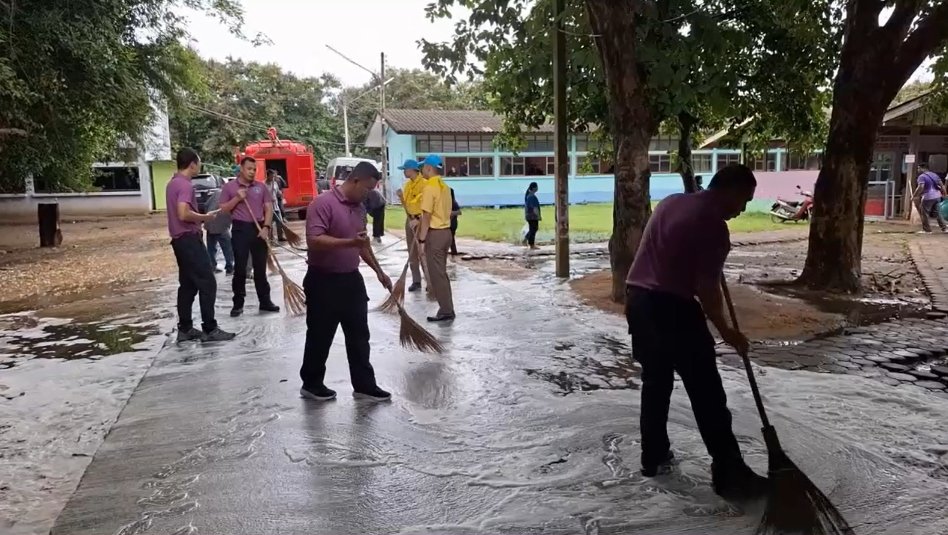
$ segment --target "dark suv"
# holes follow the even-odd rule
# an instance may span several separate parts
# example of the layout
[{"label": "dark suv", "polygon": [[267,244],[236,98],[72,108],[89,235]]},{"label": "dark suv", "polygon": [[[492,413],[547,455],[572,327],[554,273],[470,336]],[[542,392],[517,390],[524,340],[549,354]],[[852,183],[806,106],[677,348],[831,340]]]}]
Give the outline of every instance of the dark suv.
[{"label": "dark suv", "polygon": [[223,186],[224,182],[220,177],[210,174],[199,174],[193,178],[192,183],[197,197],[198,209],[199,213],[206,213],[207,203],[212,194],[219,191]]}]

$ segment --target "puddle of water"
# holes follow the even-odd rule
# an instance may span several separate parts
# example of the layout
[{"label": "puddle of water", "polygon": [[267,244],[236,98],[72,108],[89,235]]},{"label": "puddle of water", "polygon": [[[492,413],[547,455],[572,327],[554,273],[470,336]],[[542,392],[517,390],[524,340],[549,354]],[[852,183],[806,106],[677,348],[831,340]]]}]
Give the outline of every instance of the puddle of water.
[{"label": "puddle of water", "polygon": [[771,294],[798,299],[811,305],[823,312],[842,315],[845,319],[846,325],[835,331],[837,333],[848,327],[872,325],[895,319],[918,318],[923,317],[928,307],[926,302],[920,299],[901,299],[877,297],[864,297],[818,294],[788,283],[757,283],[758,288]]},{"label": "puddle of water", "polygon": [[17,314],[0,317],[0,353],[4,358],[0,363],[1,368],[10,368],[20,362],[34,358],[63,359],[93,359],[105,356],[145,350],[137,346],[159,332],[157,324],[149,323],[139,323],[131,325],[105,322],[78,322],[57,318],[40,318],[27,314]]}]

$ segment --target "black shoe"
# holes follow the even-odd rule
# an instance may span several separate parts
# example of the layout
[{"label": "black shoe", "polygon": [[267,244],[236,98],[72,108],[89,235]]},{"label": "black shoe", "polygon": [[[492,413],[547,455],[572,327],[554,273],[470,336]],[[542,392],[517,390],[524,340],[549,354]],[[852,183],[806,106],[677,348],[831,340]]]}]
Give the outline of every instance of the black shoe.
[{"label": "black shoe", "polygon": [[359,399],[363,399],[382,402],[383,401],[391,401],[391,394],[376,386],[374,389],[362,392],[354,392],[353,397]]},{"label": "black shoe", "polygon": [[214,271],[216,273],[221,273],[224,271],[219,268],[216,268],[215,266]]},{"label": "black shoe", "polygon": [[321,385],[314,387],[303,386],[300,390],[300,396],[305,399],[309,399],[319,401],[328,401],[336,398],[337,393],[333,390],[328,388],[323,385]]},{"label": "black shoe", "polygon": [[408,287],[408,291],[411,292],[416,292],[421,290],[421,284],[416,282],[414,282]]},{"label": "black shoe", "polygon": [[643,476],[648,477],[655,477],[659,475],[664,475],[670,472],[677,463],[673,452],[669,450],[662,461],[658,464],[652,465],[643,465],[640,471]]},{"label": "black shoe", "polygon": [[233,317],[238,317],[242,315],[243,313],[243,307],[234,306],[230,312],[230,316]]},{"label": "black shoe", "polygon": [[228,276],[232,276],[234,272],[233,268],[229,268],[231,269],[225,269],[225,274]]},{"label": "black shoe", "polygon": [[382,241],[381,237],[375,237],[374,239],[375,243],[380,244],[382,243]]},{"label": "black shoe", "polygon": [[203,336],[203,332],[193,327],[187,330],[179,330],[177,337],[177,343],[179,343],[197,340],[201,340]]},{"label": "black shoe", "polygon": [[455,320],[456,316],[455,314],[449,314],[445,315],[440,315],[427,317],[427,321],[435,323],[438,322],[447,322]]},{"label": "black shoe", "polygon": [[712,481],[714,492],[726,500],[739,502],[756,500],[766,497],[769,489],[769,480],[753,472],[744,462],[740,461],[732,464],[726,465],[712,462]]},{"label": "black shoe", "polygon": [[229,341],[235,338],[236,334],[224,331],[219,328],[217,328],[212,331],[203,335],[202,340],[204,342],[214,342]]},{"label": "black shoe", "polygon": [[260,304],[259,309],[260,312],[269,312],[273,313],[280,312],[281,308],[271,302],[269,303]]}]

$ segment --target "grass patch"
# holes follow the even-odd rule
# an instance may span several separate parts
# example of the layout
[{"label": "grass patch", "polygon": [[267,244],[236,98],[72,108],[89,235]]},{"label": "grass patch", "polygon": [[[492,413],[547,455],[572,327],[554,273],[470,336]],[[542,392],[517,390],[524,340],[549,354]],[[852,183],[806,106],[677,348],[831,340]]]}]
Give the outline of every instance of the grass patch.
[{"label": "grass patch", "polygon": [[[496,242],[520,243],[522,231],[525,225],[522,208],[505,208],[501,209],[481,208],[462,209],[462,214],[459,219],[458,236]],[[576,243],[604,241],[609,239],[612,228],[612,203],[600,203],[569,206],[571,241]],[[769,214],[761,212],[747,212],[729,222],[731,233],[780,230],[798,227],[800,225],[772,223]],[[551,242],[554,235],[553,206],[543,206],[544,220],[541,222],[537,240],[543,242]],[[404,229],[405,214],[401,206],[391,206],[387,209],[386,220],[386,229]]]}]

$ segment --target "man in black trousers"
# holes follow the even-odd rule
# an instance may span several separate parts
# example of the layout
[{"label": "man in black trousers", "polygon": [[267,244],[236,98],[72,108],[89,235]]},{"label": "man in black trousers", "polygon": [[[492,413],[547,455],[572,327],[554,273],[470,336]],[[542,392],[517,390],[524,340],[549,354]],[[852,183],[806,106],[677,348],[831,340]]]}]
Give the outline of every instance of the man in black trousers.
[{"label": "man in black trousers", "polygon": [[270,295],[270,287],[267,278],[267,264],[269,232],[272,227],[273,209],[274,200],[268,187],[255,180],[256,162],[252,157],[244,157],[241,161],[239,174],[236,180],[227,183],[222,189],[220,200],[221,210],[232,214],[232,243],[235,259],[235,266],[233,280],[233,306],[230,315],[236,317],[242,315],[245,300],[248,256],[252,262],[255,287],[258,298],[258,304],[260,312],[279,312],[281,308],[272,302]]},{"label": "man in black trousers", "polygon": [[[179,269],[179,288],[177,296],[178,326],[178,342],[197,340],[208,342],[232,340],[236,335],[221,330],[216,323],[214,309],[217,285],[206,247],[202,239],[202,222],[211,221],[217,214],[217,210],[204,214],[198,213],[196,195],[191,181],[201,170],[201,160],[194,150],[185,148],[178,152],[176,157],[177,171],[166,188],[166,206],[168,226],[172,246]],[[194,298],[199,295],[203,332],[193,327],[192,310]]]},{"label": "man in black trousers", "polygon": [[376,401],[388,401],[392,395],[377,386],[374,370],[370,363],[370,336],[367,317],[368,298],[364,281],[359,271],[360,259],[370,266],[383,286],[390,290],[393,283],[381,269],[374,255],[366,229],[365,200],[381,178],[378,170],[370,162],[360,162],[352,171],[343,183],[317,197],[307,209],[306,230],[308,250],[308,269],[304,282],[307,310],[307,328],[303,364],[300,371],[302,382],[301,397],[325,402],[336,398],[336,392],[325,385],[326,363],[337,328],[341,325],[344,334],[351,381],[355,397]]}]

